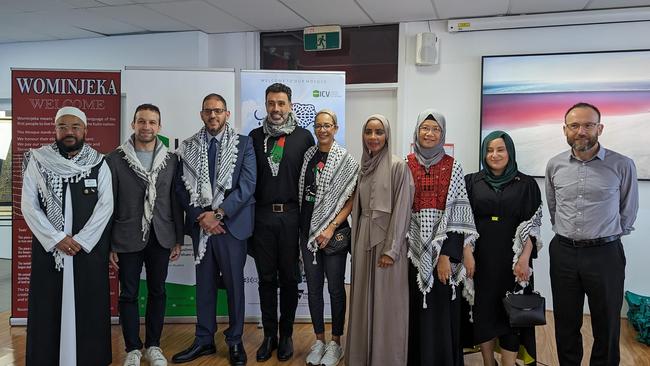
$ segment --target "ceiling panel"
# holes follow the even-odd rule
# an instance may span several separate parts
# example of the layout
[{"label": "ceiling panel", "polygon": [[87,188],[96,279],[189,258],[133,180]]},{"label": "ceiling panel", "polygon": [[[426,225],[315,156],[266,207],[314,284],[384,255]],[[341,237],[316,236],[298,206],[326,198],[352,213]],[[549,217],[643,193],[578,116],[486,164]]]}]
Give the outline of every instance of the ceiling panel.
[{"label": "ceiling panel", "polygon": [[133,4],[136,1],[128,0],[97,0],[104,4],[112,6],[123,5]]},{"label": "ceiling panel", "polygon": [[239,20],[230,15],[225,13],[214,6],[202,1],[196,1],[163,3],[148,4],[147,7],[155,10],[163,14],[195,27],[207,33],[238,32],[255,30],[254,27]]},{"label": "ceiling panel", "polygon": [[505,15],[508,9],[509,1],[507,0],[432,0],[434,3],[440,19],[478,17],[482,16]]},{"label": "ceiling panel", "polygon": [[282,2],[304,18],[313,25],[326,25],[330,24],[351,25],[356,25],[371,24],[373,22],[355,2],[354,0],[338,0],[316,1],[294,0],[280,0]]},{"label": "ceiling panel", "polygon": [[3,22],[0,17],[0,43],[20,42],[31,41],[36,41],[55,40],[56,38],[50,35],[39,33],[35,33],[25,29],[22,27],[16,27]]},{"label": "ceiling panel", "polygon": [[171,31],[175,31],[196,30],[196,28],[178,21],[142,5],[128,5],[124,6],[116,6],[85,9],[89,12],[98,16],[111,18],[121,22],[133,25],[147,30],[156,32]]},{"label": "ceiling panel", "polygon": [[437,15],[430,0],[412,0],[408,2],[408,6],[399,1],[356,0],[360,5],[370,16],[376,23],[395,23],[397,18],[403,21],[428,20],[437,19]]},{"label": "ceiling panel", "polygon": [[586,9],[597,9],[612,8],[623,7],[646,6],[650,6],[650,0],[591,0],[588,5]]},{"label": "ceiling panel", "polygon": [[[0,24],[6,25],[22,31],[26,38],[23,40],[27,41],[49,39],[62,39],[85,38],[97,37],[101,35],[81,29],[80,29],[68,23],[59,21],[58,17],[49,12],[34,12],[11,15],[13,16],[0,17]],[[45,39],[42,35],[47,36]]]},{"label": "ceiling panel", "polygon": [[583,9],[590,0],[546,0],[542,1],[536,0],[511,0],[509,14],[522,14],[537,13],[550,12],[573,11]]},{"label": "ceiling panel", "polygon": [[106,5],[98,1],[92,0],[61,0],[71,7],[76,8],[84,8],[93,7],[104,6]]},{"label": "ceiling panel", "polygon": [[277,0],[267,0],[263,1],[255,0],[206,0],[210,3],[232,15],[262,31],[275,30],[286,30],[291,29],[302,28],[312,25]]},{"label": "ceiling panel", "polygon": [[19,10],[27,12],[33,12],[49,10],[66,9],[72,8],[71,6],[60,0],[2,0],[1,4],[4,14],[4,7],[19,9]]},{"label": "ceiling panel", "polygon": [[68,24],[77,27],[93,32],[106,35],[112,35],[145,32],[144,28],[139,27],[115,20],[107,17],[96,15],[85,9],[72,9],[67,11],[62,11],[50,12],[49,15],[64,24]]}]

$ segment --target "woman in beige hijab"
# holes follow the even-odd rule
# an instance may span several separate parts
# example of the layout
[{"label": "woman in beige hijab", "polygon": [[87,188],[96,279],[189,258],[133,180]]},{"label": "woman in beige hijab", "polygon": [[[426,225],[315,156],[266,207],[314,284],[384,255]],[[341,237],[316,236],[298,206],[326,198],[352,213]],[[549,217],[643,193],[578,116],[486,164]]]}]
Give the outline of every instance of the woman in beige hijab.
[{"label": "woman in beige hijab", "polygon": [[363,126],[363,151],[360,174],[352,209],[352,268],[350,298],[350,313],[347,334],[346,363],[352,366],[377,365],[406,366],[408,343],[408,313],[409,303],[408,280],[407,235],[414,190],[413,180],[405,161],[390,154],[390,125],[384,116],[376,114],[369,117]]}]

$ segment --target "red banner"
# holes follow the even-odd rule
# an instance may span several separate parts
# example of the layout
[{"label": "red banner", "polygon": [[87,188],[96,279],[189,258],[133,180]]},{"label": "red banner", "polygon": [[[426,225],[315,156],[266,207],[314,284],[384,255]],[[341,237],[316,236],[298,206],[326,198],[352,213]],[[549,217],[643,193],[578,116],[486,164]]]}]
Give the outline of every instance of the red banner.
[{"label": "red banner", "polygon": [[[12,69],[12,76],[12,200],[13,213],[12,230],[12,320],[27,317],[29,282],[31,267],[31,249],[32,235],[21,213],[22,165],[24,153],[30,149],[53,143],[55,139],[54,117],[59,108],[66,106],[75,106],[86,113],[88,125],[86,143],[103,153],[108,153],[120,144],[121,78],[119,71],[81,71]],[[117,316],[118,281],[116,275],[111,268],[111,315]]]}]

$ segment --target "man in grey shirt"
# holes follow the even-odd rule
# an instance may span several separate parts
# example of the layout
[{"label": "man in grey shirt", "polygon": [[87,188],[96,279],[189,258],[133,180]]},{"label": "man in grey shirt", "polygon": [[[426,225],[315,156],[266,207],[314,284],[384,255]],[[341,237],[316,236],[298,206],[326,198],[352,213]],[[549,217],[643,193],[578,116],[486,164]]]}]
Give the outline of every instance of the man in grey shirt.
[{"label": "man in grey shirt", "polygon": [[620,332],[620,312],[622,304],[626,261],[620,237],[633,231],[638,208],[638,190],[635,164],[630,158],[602,147],[598,141],[604,127],[600,122],[600,112],[595,106],[585,103],[579,103],[569,108],[565,115],[564,133],[571,150],[558,154],[549,161],[546,170],[546,196],[553,230],[556,234],[550,244],[550,272],[556,330],[555,334],[560,365],[580,365],[583,354],[581,330],[585,293],[588,297],[594,339],[590,365],[618,365],[620,358],[619,342]]}]

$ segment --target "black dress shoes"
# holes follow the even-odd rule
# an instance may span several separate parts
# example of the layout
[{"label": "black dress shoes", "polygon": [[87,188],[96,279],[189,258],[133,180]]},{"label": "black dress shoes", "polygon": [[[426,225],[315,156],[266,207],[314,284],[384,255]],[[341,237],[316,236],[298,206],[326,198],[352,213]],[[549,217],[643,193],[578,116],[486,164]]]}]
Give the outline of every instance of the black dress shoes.
[{"label": "black dress shoes", "polygon": [[283,361],[287,361],[292,357],[293,353],[293,347],[292,338],[290,337],[281,336],[278,347],[277,356],[278,360]]},{"label": "black dress shoes", "polygon": [[277,337],[271,336],[265,336],[262,343],[257,351],[256,358],[257,362],[263,362],[267,360],[271,357],[273,350],[277,349],[278,345]]},{"label": "black dress shoes", "polygon": [[173,363],[183,363],[191,361],[201,356],[216,353],[216,348],[214,344],[204,345],[200,345],[195,341],[190,347],[176,354],[172,358]]},{"label": "black dress shoes", "polygon": [[230,365],[235,366],[241,366],[246,365],[247,361],[247,356],[242,343],[240,343],[229,347],[229,353]]}]

